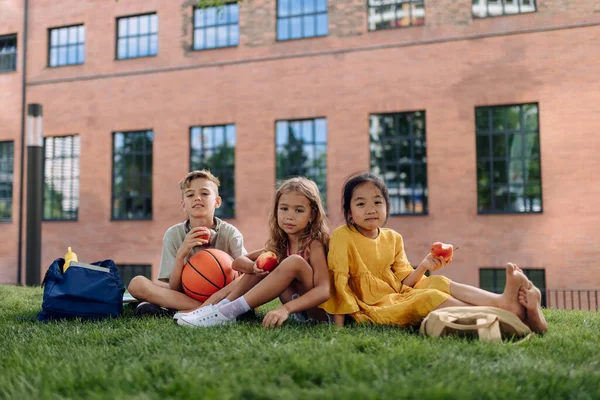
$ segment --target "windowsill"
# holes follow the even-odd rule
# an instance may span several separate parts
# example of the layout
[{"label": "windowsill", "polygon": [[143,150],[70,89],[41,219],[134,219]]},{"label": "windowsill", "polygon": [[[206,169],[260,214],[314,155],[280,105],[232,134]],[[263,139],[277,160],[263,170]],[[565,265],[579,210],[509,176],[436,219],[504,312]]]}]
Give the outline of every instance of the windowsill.
[{"label": "windowsill", "polygon": [[15,70],[0,70],[0,74],[8,74],[18,72],[16,68]]},{"label": "windowsill", "polygon": [[396,214],[389,214],[388,218],[397,217],[425,217],[429,216],[429,213],[427,212],[423,213],[414,213]]},{"label": "windowsill", "polygon": [[82,66],[86,63],[79,63],[75,64],[69,64],[53,66],[47,65],[46,68],[48,70],[67,67],[75,67]]},{"label": "windowsill", "polygon": [[230,45],[217,47],[207,48],[199,49],[195,49],[192,44],[192,46],[190,49],[190,51],[195,52],[200,52],[198,53],[215,50],[220,50],[227,49],[236,48],[240,47],[238,42],[238,44],[234,45]]},{"label": "windowsill", "polygon": [[425,27],[425,23],[421,24],[417,24],[404,26],[395,26],[391,27],[379,28],[372,29],[368,28],[369,33],[370,32],[387,31],[399,29],[414,28]]},{"label": "windowsill", "polygon": [[537,12],[537,10],[533,11],[510,14],[494,15],[490,15],[482,17],[477,16],[474,14],[472,14],[472,19],[475,20],[481,20],[493,18],[506,17],[510,17],[526,15],[533,14]]},{"label": "windowsill", "polygon": [[0,220],[0,224],[10,224],[14,221],[10,220]]},{"label": "windowsill", "polygon": [[147,58],[157,57],[158,53],[154,55],[142,56],[133,57],[123,58],[116,58],[113,60],[118,61],[123,61],[140,59]]},{"label": "windowsill", "polygon": [[50,223],[57,222],[61,223],[66,222],[79,222],[78,219],[71,220],[65,219],[42,219],[42,222],[45,223]]},{"label": "windowsill", "polygon": [[493,211],[489,212],[485,211],[478,211],[477,214],[481,216],[492,215],[539,215],[543,214],[543,209],[540,211],[529,211],[525,212],[511,211],[496,211],[498,212]]},{"label": "windowsill", "polygon": [[293,41],[305,40],[314,39],[324,38],[329,36],[329,33],[326,33],[328,34],[315,36],[297,38],[283,39],[276,38],[276,43],[283,43]]},{"label": "windowsill", "polygon": [[110,221],[113,222],[119,222],[138,221],[152,221],[153,219],[152,217],[142,218],[117,218],[111,217]]}]

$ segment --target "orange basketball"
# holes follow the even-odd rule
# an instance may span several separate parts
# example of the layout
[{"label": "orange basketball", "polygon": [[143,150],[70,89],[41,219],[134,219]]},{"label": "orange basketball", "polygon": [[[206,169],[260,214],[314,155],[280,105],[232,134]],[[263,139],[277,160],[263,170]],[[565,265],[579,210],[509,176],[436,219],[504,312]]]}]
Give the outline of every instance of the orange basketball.
[{"label": "orange basketball", "polygon": [[234,280],[237,275],[236,271],[232,269],[232,257],[223,251],[212,248],[203,249],[191,256],[183,269],[181,278],[184,291],[187,295],[197,300],[204,302],[213,294]]}]

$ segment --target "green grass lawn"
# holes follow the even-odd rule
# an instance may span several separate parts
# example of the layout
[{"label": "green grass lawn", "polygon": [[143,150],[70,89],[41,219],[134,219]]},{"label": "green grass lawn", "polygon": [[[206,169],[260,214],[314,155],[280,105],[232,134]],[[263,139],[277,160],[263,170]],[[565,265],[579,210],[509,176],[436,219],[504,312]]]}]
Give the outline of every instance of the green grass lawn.
[{"label": "green grass lawn", "polygon": [[451,399],[552,399],[557,398],[600,399],[600,312],[546,310],[545,314],[550,326],[549,334],[535,337],[521,344],[483,344],[476,341],[453,338],[422,338],[412,331],[389,327],[353,326],[342,328],[327,325],[313,326],[289,322],[280,330],[265,330],[259,325],[264,309],[259,309],[257,319],[232,326],[203,329],[189,329],[177,326],[169,319],[134,319],[130,312],[120,319],[86,323],[70,322],[44,324],[31,320],[41,308],[42,290],[0,285],[0,399],[57,399],[61,398],[154,399],[176,398],[187,399],[300,399],[325,398],[329,399],[428,398]]}]

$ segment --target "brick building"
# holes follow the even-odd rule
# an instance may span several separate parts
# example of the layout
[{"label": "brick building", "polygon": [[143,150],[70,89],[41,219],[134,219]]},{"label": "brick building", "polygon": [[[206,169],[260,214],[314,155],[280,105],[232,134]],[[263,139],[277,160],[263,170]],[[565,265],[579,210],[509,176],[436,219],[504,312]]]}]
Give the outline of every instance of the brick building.
[{"label": "brick building", "polygon": [[300,172],[317,180],[324,194],[332,227],[341,225],[340,198],[342,181],[350,172],[369,168],[384,177],[390,186],[393,213],[387,225],[403,233],[410,261],[417,265],[435,240],[459,245],[454,264],[442,273],[452,278],[490,289],[502,286],[503,264],[510,259],[526,269],[537,285],[552,289],[600,289],[600,215],[597,209],[600,187],[596,172],[600,167],[600,3],[586,0],[345,0],[256,0],[229,5],[222,10],[194,10],[195,1],[128,0],[100,2],[29,0],[25,18],[24,0],[7,0],[0,4],[0,283],[15,283],[18,278],[18,246],[24,243],[26,218],[23,205],[23,242],[19,241],[23,90],[26,103],[40,103],[44,106],[45,176],[42,270],[71,245],[84,262],[112,257],[128,274],[140,272],[157,276],[164,230],[183,219],[178,182],[189,169],[207,164],[223,179],[225,205],[220,213],[244,233],[248,250],[262,246],[267,229],[266,221],[277,178]]}]

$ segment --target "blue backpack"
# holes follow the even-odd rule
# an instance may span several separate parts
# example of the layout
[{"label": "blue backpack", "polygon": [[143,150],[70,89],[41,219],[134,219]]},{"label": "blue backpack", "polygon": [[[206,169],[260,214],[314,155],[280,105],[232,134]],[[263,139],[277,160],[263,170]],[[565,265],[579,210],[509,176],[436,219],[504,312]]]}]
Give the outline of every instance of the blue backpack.
[{"label": "blue backpack", "polygon": [[85,319],[100,319],[108,317],[117,317],[122,315],[124,286],[120,278],[118,270],[112,260],[108,260],[87,264],[73,261],[66,272],[62,272],[65,259],[57,258],[50,266],[42,283],[44,289],[42,310],[37,317],[39,321],[80,318]]}]

